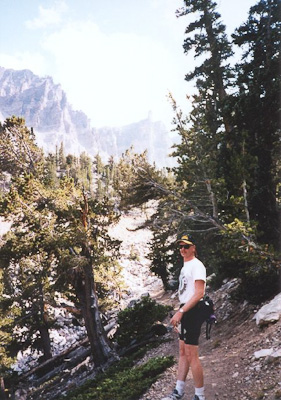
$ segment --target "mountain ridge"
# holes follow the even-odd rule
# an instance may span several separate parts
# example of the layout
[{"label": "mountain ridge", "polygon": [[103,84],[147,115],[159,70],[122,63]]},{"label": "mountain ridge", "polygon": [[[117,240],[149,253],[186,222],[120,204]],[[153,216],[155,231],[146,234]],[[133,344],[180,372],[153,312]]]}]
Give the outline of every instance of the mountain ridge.
[{"label": "mountain ridge", "polygon": [[173,160],[168,157],[173,143],[168,131],[163,122],[159,121],[153,122],[150,114],[147,119],[119,127],[106,126],[98,128],[92,126],[91,121],[83,111],[74,110],[60,84],[55,84],[51,76],[40,77],[28,69],[20,70],[6,69],[0,66],[0,116],[2,120],[13,115],[25,118],[26,125],[33,128],[38,146],[43,148],[46,153],[55,152],[55,148],[63,143],[66,153],[78,155],[84,152],[93,157],[98,153],[105,162],[111,156],[118,158],[131,146],[137,154],[147,150],[149,161],[160,167],[170,166],[174,164]]}]

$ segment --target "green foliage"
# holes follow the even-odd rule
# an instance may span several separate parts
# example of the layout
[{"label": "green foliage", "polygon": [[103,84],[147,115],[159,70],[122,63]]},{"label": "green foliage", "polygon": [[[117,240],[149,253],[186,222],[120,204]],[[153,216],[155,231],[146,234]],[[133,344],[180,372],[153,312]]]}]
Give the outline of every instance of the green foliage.
[{"label": "green foliage", "polygon": [[[0,375],[3,376],[9,369],[15,360],[8,354],[7,349],[10,345],[12,341],[11,327],[13,322],[12,315],[3,316],[5,314],[0,313],[1,316],[0,321]],[[0,302],[4,300],[3,297],[3,274],[0,270]]]},{"label": "green foliage", "polygon": [[[216,10],[216,3],[212,1],[192,0],[184,0],[185,6],[177,12],[177,16],[184,16],[190,14],[197,15],[197,20],[190,23],[187,27],[185,32],[187,35],[184,41],[184,51],[189,52],[192,48],[195,52],[195,58],[207,53],[209,56],[201,65],[195,68],[193,72],[187,74],[186,79],[190,80],[197,77],[197,87],[204,88],[213,86],[219,97],[220,95],[219,90],[223,90],[223,80],[230,77],[228,65],[224,63],[233,53],[229,42],[225,33],[225,27],[221,22],[220,15]],[[206,77],[205,82],[209,80],[208,86],[204,85],[204,81],[202,77]],[[212,86],[210,83],[212,80]]]},{"label": "green foliage", "polygon": [[127,209],[136,206],[141,206],[150,200],[159,198],[159,194],[156,185],[151,185],[152,182],[157,183],[164,182],[166,178],[163,173],[155,168],[155,166],[150,165],[147,159],[147,152],[140,154],[133,153],[133,148],[129,148],[122,156],[116,166],[116,173],[114,177],[113,185],[116,192],[120,199],[120,209]]},{"label": "green foliage", "polygon": [[124,292],[126,286],[121,277],[121,267],[115,259],[110,259],[106,258],[103,263],[99,264],[98,268],[95,268],[95,277],[96,289],[99,300],[100,310],[105,311],[114,307],[118,306],[119,301],[122,297],[122,293]]},{"label": "green foliage", "polygon": [[43,177],[45,185],[51,187],[57,187],[59,184],[59,180],[57,174],[56,158],[53,154],[49,154],[49,155],[45,157],[44,173],[44,177]]},{"label": "green foliage", "polygon": [[165,219],[165,214],[169,214],[166,210],[169,206],[169,201],[164,202],[160,202],[157,213],[153,218],[158,222],[156,226],[152,225],[153,238],[150,244],[150,252],[148,256],[151,261],[150,269],[154,273],[161,279],[166,290],[170,288],[170,282],[171,278],[177,278],[179,274],[179,270],[182,265],[179,255],[175,250],[175,242],[174,237],[176,236],[177,224],[175,223],[176,219],[169,218]]},{"label": "green foliage", "polygon": [[[48,155],[44,169],[37,168],[35,173],[28,172],[44,160],[36,159],[36,155],[40,154],[34,142],[34,138],[24,125],[24,120],[14,118],[7,121],[1,129],[1,145],[6,146],[5,159],[9,157],[8,144],[16,144],[21,152],[19,156],[20,166],[15,169],[10,168],[9,173],[13,174],[9,192],[2,197],[0,206],[1,214],[7,218],[12,216],[12,227],[4,238],[0,250],[3,275],[3,293],[0,299],[0,308],[2,320],[2,332],[10,332],[6,339],[7,345],[5,349],[9,357],[30,346],[43,351],[45,359],[51,357],[51,345],[49,330],[54,322],[48,312],[48,306],[55,304],[55,293],[59,292],[76,299],[82,310],[91,345],[96,346],[94,356],[100,357],[94,361],[101,362],[103,349],[99,341],[102,330],[98,311],[94,314],[90,310],[98,310],[95,288],[102,299],[111,297],[111,301],[105,301],[103,305],[105,309],[115,301],[116,287],[120,287],[119,270],[116,260],[118,253],[119,241],[110,239],[107,233],[108,226],[117,220],[110,203],[105,199],[95,200],[71,178],[66,177],[67,166],[77,162],[72,158],[65,158],[62,145],[55,157]],[[91,160],[83,153],[79,160],[80,170],[86,174],[76,177],[84,187],[91,181]],[[93,269],[95,268],[98,279],[95,286]],[[91,330],[92,326],[96,327],[96,333]],[[26,145],[20,141],[26,138]],[[83,175],[87,179],[83,183]]]},{"label": "green foliage", "polygon": [[104,374],[100,374],[97,378],[89,382],[62,399],[69,400],[107,400],[111,399],[118,400],[136,400],[158,379],[159,375],[165,371],[169,367],[174,364],[174,359],[171,357],[151,358],[147,363],[134,368],[134,360],[126,358],[117,364],[107,370]]},{"label": "green foliage", "polygon": [[237,90],[230,104],[234,122],[237,127],[237,132],[233,137],[232,147],[239,153],[239,140],[242,132],[246,133],[245,142],[245,148],[252,160],[247,166],[248,178],[248,199],[250,214],[258,223],[259,239],[262,243],[272,243],[276,249],[280,242],[280,199],[277,188],[280,181],[280,125],[280,92],[281,88],[280,69],[281,5],[279,0],[272,0],[268,1],[260,1],[250,9],[248,20],[237,29],[233,35],[234,42],[243,50],[242,60],[236,64],[237,84]]},{"label": "green foliage", "polygon": [[94,190],[93,183],[93,171],[94,167],[92,159],[85,152],[81,153],[79,157],[76,157],[70,154],[65,157],[64,152],[63,145],[61,144],[59,151],[57,151],[55,155],[50,153],[45,159],[44,172],[44,182],[46,186],[53,187],[59,187],[59,180],[65,178],[72,178],[75,184],[82,187],[87,191],[92,194]]},{"label": "green foliage", "polygon": [[212,242],[212,249],[208,255],[208,262],[212,267],[212,272],[216,274],[211,284],[215,287],[219,286],[225,278],[239,278],[240,284],[234,296],[238,300],[247,300],[252,303],[258,304],[278,293],[279,289],[280,275],[280,262],[274,256],[274,250],[267,245],[257,245],[254,240],[256,236],[256,230],[248,224],[246,224],[237,219],[230,224],[226,225],[226,230]]},{"label": "green foliage", "polygon": [[65,169],[66,167],[66,159],[64,149],[64,145],[62,141],[59,148],[59,149],[57,153],[57,165],[59,165],[60,169]]},{"label": "green foliage", "polygon": [[7,118],[3,124],[0,124],[0,170],[3,172],[7,172],[13,175],[17,175],[24,172],[28,173],[32,173],[35,175],[42,173],[43,163],[43,153],[41,149],[39,149],[35,143],[35,136],[32,130],[29,130],[25,125],[25,121],[23,118],[12,116],[11,118]]},{"label": "green foliage", "polygon": [[258,264],[252,264],[248,265],[246,269],[241,270],[240,275],[241,279],[241,283],[235,294],[235,298],[241,300],[246,299],[250,302],[254,304],[260,304],[279,292],[279,285],[280,279],[279,272],[277,266],[273,264],[269,261],[265,261],[261,260]]},{"label": "green foliage", "polygon": [[126,308],[126,309],[119,312],[117,321],[118,327],[114,338],[120,346],[124,346],[128,345],[133,341],[140,341],[144,336],[148,334],[151,329],[153,324],[157,321],[162,321],[166,316],[170,308],[169,307],[158,304],[148,296],[145,296],[139,301],[135,303],[133,307]]}]

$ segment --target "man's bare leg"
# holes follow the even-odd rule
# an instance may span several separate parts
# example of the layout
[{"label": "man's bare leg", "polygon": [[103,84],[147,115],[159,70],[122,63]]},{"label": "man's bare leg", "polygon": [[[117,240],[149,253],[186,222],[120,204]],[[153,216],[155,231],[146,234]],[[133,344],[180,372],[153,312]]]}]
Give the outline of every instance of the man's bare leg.
[{"label": "man's bare leg", "polygon": [[186,355],[186,348],[187,344],[186,346],[184,342],[185,341],[179,340],[179,354],[178,369],[177,380],[181,381],[185,381],[188,373],[189,371],[190,364],[190,360]]},{"label": "man's bare leg", "polygon": [[195,388],[200,388],[204,386],[203,369],[201,363],[199,359],[198,346],[194,345],[185,345],[185,351],[187,362],[189,365],[191,369]]}]

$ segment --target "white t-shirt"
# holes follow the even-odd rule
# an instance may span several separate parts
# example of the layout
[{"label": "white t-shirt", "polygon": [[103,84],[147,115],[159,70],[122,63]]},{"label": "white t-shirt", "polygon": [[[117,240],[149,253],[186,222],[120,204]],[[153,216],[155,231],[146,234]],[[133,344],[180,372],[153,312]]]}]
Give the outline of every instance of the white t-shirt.
[{"label": "white t-shirt", "polygon": [[204,265],[201,261],[196,258],[185,262],[181,270],[179,280],[179,287],[178,292],[180,304],[185,304],[193,295],[195,291],[195,280],[202,280],[206,283],[206,269]]}]

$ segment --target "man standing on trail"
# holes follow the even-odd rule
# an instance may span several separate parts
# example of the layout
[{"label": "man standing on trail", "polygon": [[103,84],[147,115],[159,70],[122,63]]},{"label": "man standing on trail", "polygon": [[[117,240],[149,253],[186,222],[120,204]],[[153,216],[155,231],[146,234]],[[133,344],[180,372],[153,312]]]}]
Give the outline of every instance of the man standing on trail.
[{"label": "man standing on trail", "polygon": [[193,400],[205,400],[204,391],[203,370],[199,359],[198,346],[198,342],[202,324],[204,320],[200,314],[200,301],[203,297],[205,292],[206,273],[206,269],[203,263],[196,258],[197,253],[194,241],[189,234],[182,234],[178,242],[180,253],[183,258],[184,264],[181,270],[179,280],[179,296],[180,308],[171,319],[171,323],[179,333],[179,357],[177,379],[176,386],[172,393],[161,400],[178,400],[183,398],[185,382],[190,367],[191,368],[195,389],[195,395]]}]

